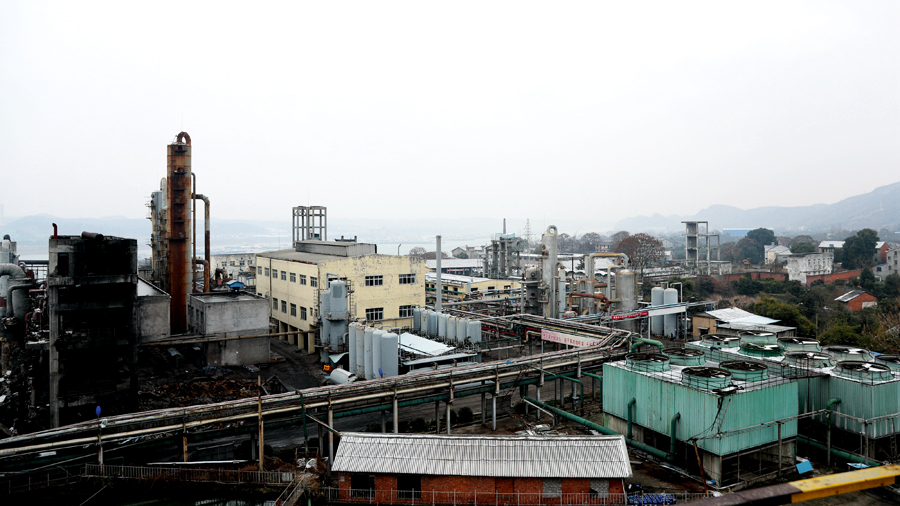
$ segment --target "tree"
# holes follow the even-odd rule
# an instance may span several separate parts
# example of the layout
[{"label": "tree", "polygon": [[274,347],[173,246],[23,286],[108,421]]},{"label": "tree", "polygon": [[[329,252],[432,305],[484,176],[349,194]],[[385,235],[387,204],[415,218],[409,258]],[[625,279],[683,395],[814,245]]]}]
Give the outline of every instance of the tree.
[{"label": "tree", "polygon": [[664,249],[661,242],[652,236],[642,233],[623,238],[615,252],[626,254],[633,269],[639,270],[642,276],[645,267],[655,262],[660,262],[664,255]]},{"label": "tree", "polygon": [[463,251],[462,251],[453,256],[459,259],[468,259],[468,255],[467,252]]},{"label": "tree", "polygon": [[760,264],[763,260],[763,246],[759,243],[749,237],[745,237],[736,243],[735,252],[731,256],[737,255],[737,261],[740,262],[748,258],[751,264]]},{"label": "tree", "polygon": [[760,245],[760,247],[773,244],[776,239],[774,232],[768,229],[764,228],[758,228],[751,231],[747,233],[747,238],[751,239]]},{"label": "tree", "polygon": [[592,232],[588,232],[583,235],[579,241],[580,245],[580,253],[589,253],[598,252],[603,239],[599,234]]},{"label": "tree", "polygon": [[739,256],[739,251],[737,247],[738,242],[730,242],[722,244],[719,251],[720,257],[723,260],[729,261],[733,263],[737,263],[742,260]]},{"label": "tree", "polygon": [[[429,251],[431,252],[426,252],[424,255],[425,259],[429,260],[433,260],[436,259],[436,252],[434,251]],[[446,259],[450,258],[448,254],[444,252],[441,252],[441,257],[442,259]]]},{"label": "tree", "polygon": [[814,324],[800,312],[796,306],[782,302],[770,297],[763,297],[761,300],[751,306],[751,311],[756,314],[779,320],[783,325],[796,327],[800,336],[815,336],[816,332],[816,328]]},{"label": "tree", "polygon": [[794,242],[790,248],[791,253],[794,254],[815,253],[816,249],[815,245],[809,242]]},{"label": "tree", "polygon": [[815,245],[819,243],[812,236],[808,235],[799,235],[792,240],[792,244],[795,243],[800,243],[807,242]]},{"label": "tree", "polygon": [[874,254],[876,245],[879,240],[879,236],[875,230],[866,228],[861,230],[854,235],[847,238],[844,243],[843,248],[843,267],[851,269],[871,267],[875,264]]},{"label": "tree", "polygon": [[876,279],[872,270],[867,267],[863,269],[859,278],[860,287],[868,291],[874,291],[876,282]]},{"label": "tree", "polygon": [[414,247],[409,251],[408,256],[423,257],[425,256],[426,252],[425,248],[418,246]]},{"label": "tree", "polygon": [[620,231],[612,235],[610,239],[611,244],[610,249],[612,251],[617,251],[619,244],[626,238],[630,236],[630,233],[626,231]]},{"label": "tree", "polygon": [[577,241],[573,237],[566,233],[562,233],[557,236],[558,252],[561,253],[574,253],[577,245]]}]

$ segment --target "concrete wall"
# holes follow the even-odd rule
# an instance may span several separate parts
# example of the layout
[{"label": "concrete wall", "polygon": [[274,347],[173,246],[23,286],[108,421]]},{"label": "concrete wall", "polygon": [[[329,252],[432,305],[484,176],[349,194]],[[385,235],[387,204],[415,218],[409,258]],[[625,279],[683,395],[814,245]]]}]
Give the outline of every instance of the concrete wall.
[{"label": "concrete wall", "polygon": [[146,343],[160,340],[169,337],[170,333],[170,297],[161,295],[159,296],[138,296],[135,307],[138,333],[140,343]]},{"label": "concrete wall", "polygon": [[847,281],[855,277],[860,277],[862,270],[853,270],[851,271],[846,271],[842,272],[818,275],[806,275],[806,284],[809,285],[816,281],[821,280],[826,284],[831,284],[838,280],[843,280]]},{"label": "concrete wall", "polygon": [[250,299],[242,297],[232,300],[211,302],[201,304],[206,315],[203,323],[198,329],[201,334],[226,337],[266,333],[268,329],[268,301],[262,298],[254,297]]},{"label": "concrete wall", "polygon": [[207,361],[207,365],[230,366],[248,365],[269,362],[270,356],[270,337],[230,340],[210,342],[205,344]]}]

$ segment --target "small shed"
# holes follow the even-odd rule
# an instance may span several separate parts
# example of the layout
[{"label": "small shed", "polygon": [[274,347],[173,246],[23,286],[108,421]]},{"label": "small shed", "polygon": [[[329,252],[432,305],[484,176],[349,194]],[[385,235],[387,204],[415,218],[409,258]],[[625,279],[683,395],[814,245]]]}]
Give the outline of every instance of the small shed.
[{"label": "small shed", "polygon": [[852,290],[835,299],[835,301],[839,302],[852,311],[859,311],[867,307],[875,307],[877,304],[877,298],[874,296],[862,290]]},{"label": "small shed", "polygon": [[623,436],[505,436],[343,433],[332,468],[337,475],[339,486],[332,501],[391,504],[416,503],[447,504],[573,504],[624,503],[624,480],[633,476]]}]

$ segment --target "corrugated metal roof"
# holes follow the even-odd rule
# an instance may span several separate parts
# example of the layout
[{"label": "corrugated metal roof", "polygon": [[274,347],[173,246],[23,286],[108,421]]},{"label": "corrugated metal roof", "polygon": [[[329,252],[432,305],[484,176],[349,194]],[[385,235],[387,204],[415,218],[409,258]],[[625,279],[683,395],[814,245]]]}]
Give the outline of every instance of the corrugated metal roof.
[{"label": "corrugated metal roof", "polygon": [[475,436],[409,435],[359,433],[343,433],[332,470],[339,472],[362,472],[380,474],[401,474],[552,478],[630,478],[632,472],[623,436]]},{"label": "corrugated metal roof", "polygon": [[776,320],[766,317],[758,315],[753,315],[745,317],[730,320],[729,323],[751,324],[756,325],[767,325],[776,323],[781,320]]},{"label": "corrugated metal roof", "polygon": [[418,355],[431,356],[439,356],[455,349],[454,347],[435,341],[409,333],[401,333],[399,341],[400,348],[405,351]]},{"label": "corrugated metal roof", "polygon": [[848,302],[853,299],[865,293],[863,290],[853,290],[846,293],[835,299],[835,301]]},{"label": "corrugated metal roof", "polygon": [[745,318],[750,316],[754,316],[754,314],[738,308],[728,308],[709,311],[705,313],[719,320],[726,322],[730,322],[741,318]]}]

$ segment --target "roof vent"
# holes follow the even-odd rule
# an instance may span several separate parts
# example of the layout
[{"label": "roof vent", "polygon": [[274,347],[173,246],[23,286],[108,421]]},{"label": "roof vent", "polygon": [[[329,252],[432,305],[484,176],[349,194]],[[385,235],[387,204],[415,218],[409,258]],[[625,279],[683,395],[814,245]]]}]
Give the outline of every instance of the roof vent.
[{"label": "roof vent", "polygon": [[768,378],[768,367],[762,363],[750,361],[725,361],[720,364],[720,367],[731,373],[734,380],[745,381],[760,381]]},{"label": "roof vent", "polygon": [[900,355],[879,355],[874,358],[875,363],[889,367],[892,371],[896,372],[900,372]]},{"label": "roof vent", "polygon": [[842,346],[827,346],[822,350],[832,355],[836,361],[855,361],[872,362],[874,361],[874,357],[872,353],[864,349],[854,347]]},{"label": "roof vent", "polygon": [[777,342],[785,352],[801,351],[812,352],[817,352],[821,351],[821,347],[818,341],[794,337],[777,338]]},{"label": "roof vent", "polygon": [[774,357],[782,355],[782,349],[776,344],[766,344],[744,341],[742,340],[740,347],[741,353],[749,356],[760,357]]},{"label": "roof vent", "polygon": [[717,334],[708,334],[701,337],[701,344],[712,347],[727,348],[737,348],[740,343],[740,338],[733,336],[728,336]]},{"label": "roof vent", "polygon": [[634,370],[649,372],[658,372],[670,370],[670,360],[668,356],[660,354],[648,353],[630,353],[626,355],[626,366]]},{"label": "roof vent", "polygon": [[806,369],[820,369],[834,366],[835,362],[831,355],[824,353],[816,352],[792,351],[785,353],[785,357],[782,363],[789,366]]},{"label": "roof vent", "polygon": [[889,381],[894,379],[889,366],[863,361],[859,361],[848,360],[839,362],[835,369],[835,374],[841,377],[860,380],[860,381],[871,382]]},{"label": "roof vent", "polygon": [[723,388],[731,385],[732,374],[727,370],[719,368],[709,367],[688,367],[682,370],[682,381],[685,385],[696,388],[711,390]]},{"label": "roof vent", "polygon": [[705,352],[696,349],[682,348],[670,348],[663,351],[664,354],[670,358],[671,364],[683,366],[699,366],[705,364]]},{"label": "roof vent", "polygon": [[777,344],[777,337],[774,333],[766,332],[742,331],[739,335],[741,342],[748,342],[760,344]]}]

